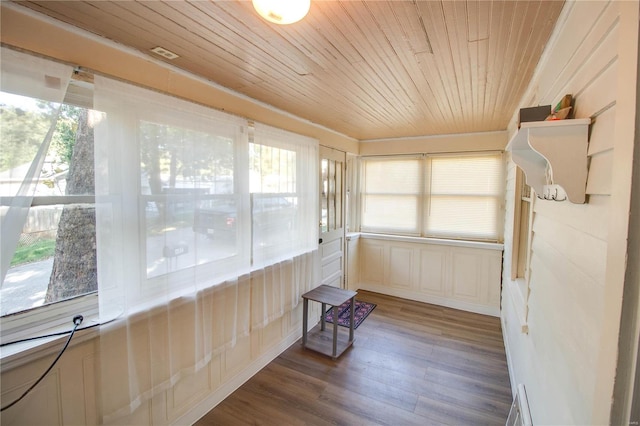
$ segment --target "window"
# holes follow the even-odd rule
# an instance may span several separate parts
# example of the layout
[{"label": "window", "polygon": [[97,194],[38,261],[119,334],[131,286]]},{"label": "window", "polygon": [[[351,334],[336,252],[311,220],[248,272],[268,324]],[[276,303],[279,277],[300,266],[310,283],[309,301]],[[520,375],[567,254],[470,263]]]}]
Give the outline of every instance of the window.
[{"label": "window", "polygon": [[521,331],[528,334],[528,300],[530,291],[529,286],[529,267],[532,237],[533,205],[532,190],[526,183],[523,171],[518,167],[514,165],[515,171],[513,233],[512,237],[511,270],[511,280],[508,284],[517,314],[520,320]]},{"label": "window", "polygon": [[501,215],[503,195],[503,163],[501,154],[490,154],[446,155],[375,158],[365,158],[363,164],[362,220],[361,231],[380,232],[431,237],[497,241],[501,239]]},{"label": "window", "polygon": [[[116,285],[108,289],[101,289],[101,300],[112,293],[113,315],[130,306],[154,305],[244,275],[251,271],[315,249],[317,242],[317,141],[230,115],[168,96],[96,75],[96,105],[105,115],[96,130],[97,171],[96,188],[98,231],[98,269],[105,280]],[[109,310],[101,304],[101,312]]]},{"label": "window", "polygon": [[528,281],[528,276],[531,232],[532,214],[532,206],[531,189],[526,183],[522,170],[516,166],[516,177],[514,219],[514,227],[511,276],[512,280],[521,279]]},{"label": "window", "polygon": [[148,119],[145,112],[141,110],[141,119],[138,123],[140,170],[140,194],[146,238],[145,248],[146,277],[151,278],[187,268],[234,256],[237,252],[237,225],[239,221],[237,201],[234,195],[234,135],[232,131],[214,133],[191,128],[185,123],[179,123],[169,118],[158,115]]},{"label": "window", "polygon": [[[15,330],[34,330],[36,318],[52,326],[51,311],[60,313],[60,324],[68,322],[69,309],[85,315],[99,311],[103,320],[134,312],[236,278],[253,270],[317,249],[318,197],[318,141],[264,125],[249,125],[246,119],[99,76],[71,82],[72,68],[3,48],[0,124],[2,128],[0,170],[2,225],[2,282],[0,304],[3,338],[14,332],[6,325],[16,323]],[[52,308],[33,309],[52,302]]]},{"label": "window", "polygon": [[317,243],[317,195],[317,176],[318,146],[310,139],[268,126],[256,123],[249,133],[249,189],[251,201],[252,266],[258,267],[273,263],[293,254],[300,254]]},{"label": "window", "polygon": [[[330,158],[322,158],[320,166],[321,176],[321,184],[320,201],[321,205],[320,222],[320,227],[322,234],[343,228],[342,190],[343,182],[343,161]],[[346,201],[348,205],[348,194],[346,194]]]},{"label": "window", "polygon": [[[68,105],[62,105],[49,146],[40,169],[30,207],[1,289],[2,299],[0,310],[2,316],[26,310],[97,291],[97,282],[95,258],[95,215],[93,177],[93,140],[88,128],[89,110]],[[27,97],[19,101],[14,97],[3,94],[1,103],[3,135],[2,142],[3,153],[10,145],[18,147],[17,139],[25,137],[24,131],[33,135],[41,120],[49,120],[48,115],[52,114],[49,103],[34,103],[36,110],[30,109]],[[1,169],[5,175],[13,174],[26,164],[19,157],[5,158]],[[68,286],[69,278],[73,277],[74,286]],[[3,192],[9,191],[8,184],[3,186]],[[20,133],[11,131],[22,126]],[[85,161],[89,153],[90,162]]]},{"label": "window", "polygon": [[0,289],[0,312],[4,336],[21,327],[21,316],[16,314],[39,307],[46,307],[49,323],[55,324],[54,318],[61,309],[53,303],[95,293],[97,289],[93,163],[93,142],[91,101],[87,103],[82,95],[91,91],[91,84],[80,81],[70,81],[71,68],[3,48],[3,85],[0,94],[0,124],[2,131],[0,142],[0,195],[2,199],[2,282]]}]

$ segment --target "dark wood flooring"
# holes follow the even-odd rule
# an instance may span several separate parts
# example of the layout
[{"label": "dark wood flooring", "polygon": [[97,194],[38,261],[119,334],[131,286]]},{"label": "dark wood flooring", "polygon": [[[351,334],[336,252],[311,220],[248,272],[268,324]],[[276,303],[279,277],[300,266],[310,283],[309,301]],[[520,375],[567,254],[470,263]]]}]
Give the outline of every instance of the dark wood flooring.
[{"label": "dark wood flooring", "polygon": [[300,342],[293,345],[201,419],[197,425],[379,425],[505,425],[512,398],[499,319],[359,290],[356,299],[378,304],[375,309],[356,331],[354,345],[335,361],[330,358],[302,348]]}]

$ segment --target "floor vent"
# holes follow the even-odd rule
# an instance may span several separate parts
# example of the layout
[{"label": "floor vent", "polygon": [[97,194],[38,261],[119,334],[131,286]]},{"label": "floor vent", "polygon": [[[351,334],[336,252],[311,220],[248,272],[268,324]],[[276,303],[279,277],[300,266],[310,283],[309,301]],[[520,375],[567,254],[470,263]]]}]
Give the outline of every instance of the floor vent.
[{"label": "floor vent", "polygon": [[533,426],[526,392],[524,384],[519,384],[517,388],[517,392],[512,405],[506,422],[506,426]]}]

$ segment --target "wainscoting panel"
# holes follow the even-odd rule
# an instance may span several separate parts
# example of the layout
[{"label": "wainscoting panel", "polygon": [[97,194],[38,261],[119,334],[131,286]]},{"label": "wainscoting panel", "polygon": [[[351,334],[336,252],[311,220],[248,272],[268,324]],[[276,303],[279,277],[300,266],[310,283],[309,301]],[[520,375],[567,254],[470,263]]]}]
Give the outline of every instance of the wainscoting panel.
[{"label": "wainscoting panel", "polygon": [[[83,376],[83,394],[75,398],[76,401],[84,401],[84,407],[85,411],[84,416],[84,421],[70,422],[70,424],[80,424],[91,425],[98,424],[97,397],[97,384],[96,369],[98,367],[96,355],[92,350],[84,357],[82,362]],[[93,347],[93,342],[88,343]]]},{"label": "wainscoting panel", "polygon": [[210,363],[199,371],[182,377],[167,393],[167,413],[166,418],[170,421],[174,420],[183,415],[190,410],[193,405],[201,400],[212,390],[211,385],[209,369],[211,365]]},{"label": "wainscoting panel", "polygon": [[[8,410],[2,414],[2,424],[34,424],[63,425],[62,412],[62,407],[60,406],[59,383],[59,369],[54,369],[49,374],[35,389],[13,408]],[[23,378],[27,380],[21,380],[17,377],[7,378],[3,377],[3,382],[8,379],[16,385],[6,387],[1,396],[2,404],[5,405],[19,397],[38,377],[33,377]],[[41,402],[36,406],[32,405],[34,401]],[[5,382],[2,387],[5,388]],[[35,368],[33,373],[36,373]]]},{"label": "wainscoting panel", "polygon": [[252,352],[251,347],[252,335],[244,337],[238,338],[235,346],[229,350],[223,353],[223,366],[222,370],[223,374],[223,381],[227,381],[231,377],[238,373],[242,368],[251,362],[251,356]]},{"label": "wainscoting panel", "polygon": [[481,299],[480,294],[484,279],[482,272],[482,257],[475,253],[464,250],[465,251],[455,252],[452,255],[452,297],[458,298],[473,302]]},{"label": "wainscoting panel", "polygon": [[416,251],[412,247],[388,246],[389,254],[388,256],[390,261],[388,263],[386,282],[389,282],[391,286],[401,288],[412,289],[415,276],[413,264],[415,264],[414,259],[417,255]]},{"label": "wainscoting panel", "polygon": [[439,247],[425,247],[419,249],[420,257],[419,286],[419,291],[433,295],[442,297],[446,296],[446,290],[445,285],[447,278],[447,271],[450,269],[448,252],[451,250],[445,250]]},{"label": "wainscoting panel", "polygon": [[367,290],[399,297],[495,316],[500,315],[500,299],[502,264],[502,244],[498,244],[437,240],[425,238],[399,237],[368,234],[361,234],[359,239],[359,274],[360,280],[356,285],[351,283],[350,288]]},{"label": "wainscoting panel", "polygon": [[359,239],[360,243],[360,255],[361,253],[360,263],[361,267],[360,272],[361,279],[365,282],[382,285],[384,281],[384,254],[385,246],[381,241],[367,240]]},{"label": "wainscoting panel", "polygon": [[260,341],[260,353],[264,352],[270,348],[275,345],[283,339],[283,317],[273,321],[259,331]]}]

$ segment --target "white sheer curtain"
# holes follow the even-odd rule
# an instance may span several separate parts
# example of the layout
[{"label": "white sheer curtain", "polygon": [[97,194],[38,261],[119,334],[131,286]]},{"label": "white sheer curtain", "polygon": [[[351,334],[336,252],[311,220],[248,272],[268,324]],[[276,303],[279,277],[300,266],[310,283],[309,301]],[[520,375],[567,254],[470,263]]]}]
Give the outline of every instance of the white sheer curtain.
[{"label": "white sheer curtain", "polygon": [[[194,372],[208,363],[212,357],[235,344],[237,338],[265,325],[296,307],[303,292],[317,285],[318,270],[317,241],[317,183],[318,141],[269,129],[271,145],[287,151],[284,163],[265,162],[254,155],[255,141],[263,141],[261,126],[257,126],[250,147],[249,128],[244,119],[96,75],[94,107],[104,114],[95,129],[97,250],[101,322],[117,318],[101,329],[100,352],[103,421],[110,422],[130,413],[144,401],[175,384],[183,374]],[[263,175],[274,179],[284,174],[290,184],[285,191],[250,192],[250,172],[253,164],[260,165]],[[286,210],[290,215],[285,241],[276,238],[273,229],[284,225],[276,218]]]},{"label": "white sheer curtain", "polygon": [[257,122],[249,145],[250,179],[250,188],[252,203],[253,255],[253,266],[268,265],[291,254],[303,253],[317,247],[318,226],[309,226],[318,214],[318,144],[316,140],[261,124]]},{"label": "white sheer curtain", "polygon": [[[0,139],[0,151],[2,155],[0,170],[0,210],[2,219],[1,232],[1,271],[0,284],[4,281],[29,211],[45,157],[49,147],[69,81],[73,71],[72,67],[1,47],[0,78],[0,129],[3,135]],[[12,112],[7,109],[11,107],[20,113],[28,131],[23,134],[12,132],[4,125]]]}]

